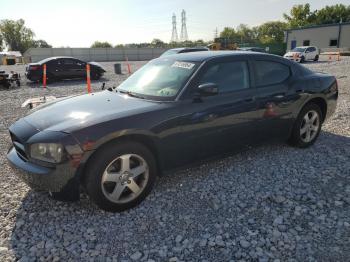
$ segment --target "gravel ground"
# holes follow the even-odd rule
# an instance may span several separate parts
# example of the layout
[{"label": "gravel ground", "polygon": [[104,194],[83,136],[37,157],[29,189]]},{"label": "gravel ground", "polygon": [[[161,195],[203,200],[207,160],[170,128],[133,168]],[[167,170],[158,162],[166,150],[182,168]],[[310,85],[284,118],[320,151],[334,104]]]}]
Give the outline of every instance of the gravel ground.
[{"label": "gravel ground", "polygon": [[[170,174],[160,178],[150,196],[138,207],[120,214],[107,213],[97,209],[85,196],[77,203],[63,203],[48,199],[47,194],[33,192],[13,174],[6,161],[6,154],[11,142],[7,130],[8,126],[25,113],[20,104],[28,98],[50,93],[56,96],[85,92],[85,84],[78,81],[67,81],[50,85],[50,91],[38,88],[33,84],[25,84],[21,89],[0,90],[0,261],[26,261],[226,261],[350,261],[350,82],[350,58],[344,58],[339,62],[322,62],[304,64],[311,69],[333,74],[338,78],[340,94],[337,112],[324,126],[319,139],[313,147],[304,150],[292,148],[284,144],[274,144],[262,145],[236,155]],[[113,63],[103,63],[108,72],[103,80],[93,83],[93,88],[96,92],[104,80],[109,85],[117,84],[126,77],[113,75]],[[131,67],[135,69],[145,62],[134,62]],[[24,66],[16,66],[15,71],[24,71]]]}]

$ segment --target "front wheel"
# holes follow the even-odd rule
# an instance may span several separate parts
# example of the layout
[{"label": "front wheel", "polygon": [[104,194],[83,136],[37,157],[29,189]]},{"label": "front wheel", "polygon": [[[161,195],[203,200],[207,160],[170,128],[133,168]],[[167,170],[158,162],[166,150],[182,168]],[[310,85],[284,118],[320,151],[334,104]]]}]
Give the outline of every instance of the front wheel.
[{"label": "front wheel", "polygon": [[318,61],[319,59],[319,55],[316,55],[314,59],[314,61]]},{"label": "front wheel", "polygon": [[150,192],[154,184],[157,172],[156,163],[152,153],[146,147],[141,144],[129,141],[131,142],[115,142],[107,145],[100,149],[94,157],[90,160],[87,168],[86,181],[86,189],[89,196],[102,210],[113,212],[120,212],[138,205]]},{"label": "front wheel", "polygon": [[309,103],[301,111],[298,116],[294,124],[291,136],[289,140],[290,144],[301,148],[305,148],[311,146],[315,142],[319,135],[321,129],[322,121],[322,113],[319,106],[313,103]]},{"label": "front wheel", "polygon": [[101,78],[101,74],[99,73],[96,72],[92,73],[91,79],[94,80],[99,80]]}]

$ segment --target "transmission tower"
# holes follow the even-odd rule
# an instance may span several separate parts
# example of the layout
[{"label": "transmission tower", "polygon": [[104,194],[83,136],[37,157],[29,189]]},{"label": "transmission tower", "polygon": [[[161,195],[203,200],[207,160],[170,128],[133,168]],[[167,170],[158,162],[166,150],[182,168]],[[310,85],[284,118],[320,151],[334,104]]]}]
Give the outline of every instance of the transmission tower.
[{"label": "transmission tower", "polygon": [[176,16],[177,15],[173,14],[172,19],[172,33],[171,42],[177,42],[178,40],[178,35],[176,25]]},{"label": "transmission tower", "polygon": [[216,26],[216,29],[214,31],[214,39],[217,38],[218,38],[218,29]]},{"label": "transmission tower", "polygon": [[186,24],[186,14],[185,10],[182,10],[181,14],[182,24],[181,31],[180,40],[183,41],[187,41],[188,39],[187,29]]}]

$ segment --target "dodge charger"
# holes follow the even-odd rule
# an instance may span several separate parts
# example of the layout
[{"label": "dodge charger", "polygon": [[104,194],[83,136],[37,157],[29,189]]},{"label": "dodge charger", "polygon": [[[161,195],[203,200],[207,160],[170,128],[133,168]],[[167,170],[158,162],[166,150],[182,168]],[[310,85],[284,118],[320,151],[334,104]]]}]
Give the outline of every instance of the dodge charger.
[{"label": "dodge charger", "polygon": [[294,146],[304,148],[311,146],[318,138],[323,122],[335,112],[338,95],[337,81],[334,76],[313,72],[301,65],[278,56],[260,53],[235,51],[206,51],[166,56],[150,61],[116,88],[90,94],[62,98],[33,109],[28,115],[14,123],[9,129],[13,144],[8,153],[7,158],[17,174],[34,190],[43,190],[61,200],[79,200],[79,191],[84,190],[91,200],[102,209],[113,212],[119,212],[136,206],[150,193],[156,178],[167,171],[223,155],[263,141],[274,140],[285,141]]}]

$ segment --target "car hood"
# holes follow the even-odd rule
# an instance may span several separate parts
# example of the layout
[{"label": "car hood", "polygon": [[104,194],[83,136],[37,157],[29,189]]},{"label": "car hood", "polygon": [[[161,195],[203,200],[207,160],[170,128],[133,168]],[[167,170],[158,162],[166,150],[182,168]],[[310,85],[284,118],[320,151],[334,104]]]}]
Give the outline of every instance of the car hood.
[{"label": "car hood", "polygon": [[120,118],[141,112],[145,112],[159,106],[160,102],[149,101],[131,97],[112,91],[103,91],[95,93],[59,99],[39,107],[30,112],[30,114],[23,119],[28,123],[41,131],[45,130],[52,131],[60,131],[69,133],[75,130],[106,121]]},{"label": "car hood", "polygon": [[101,64],[100,64],[96,62],[95,62],[91,61],[93,62],[89,62],[87,63],[93,66],[99,67],[100,68],[106,72],[106,71]]},{"label": "car hood", "polygon": [[300,55],[303,53],[299,52],[290,52],[292,51],[288,52],[283,56],[289,56]]}]

